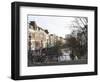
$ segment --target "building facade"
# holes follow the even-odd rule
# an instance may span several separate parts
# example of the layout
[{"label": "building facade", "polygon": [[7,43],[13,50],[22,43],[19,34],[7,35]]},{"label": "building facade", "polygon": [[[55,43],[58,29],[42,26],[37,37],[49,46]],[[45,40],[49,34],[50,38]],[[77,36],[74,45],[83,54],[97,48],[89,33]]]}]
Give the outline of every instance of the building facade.
[{"label": "building facade", "polygon": [[[36,25],[35,21],[31,21],[29,24],[28,35],[28,37],[31,36],[31,41],[30,39],[31,45],[31,49],[34,50],[42,48],[45,48],[47,46],[48,32],[47,30],[44,30],[40,27]],[[29,37],[28,40],[29,42]]]},{"label": "building facade", "polygon": [[32,51],[33,50],[36,50],[41,48],[52,47],[56,44],[57,41],[62,41],[60,42],[65,43],[65,39],[61,37],[59,37],[54,34],[49,34],[48,30],[44,29],[43,29],[37,25],[35,21],[31,21],[29,24],[28,33],[28,45],[29,43],[31,44],[27,47],[29,48],[30,47]]}]

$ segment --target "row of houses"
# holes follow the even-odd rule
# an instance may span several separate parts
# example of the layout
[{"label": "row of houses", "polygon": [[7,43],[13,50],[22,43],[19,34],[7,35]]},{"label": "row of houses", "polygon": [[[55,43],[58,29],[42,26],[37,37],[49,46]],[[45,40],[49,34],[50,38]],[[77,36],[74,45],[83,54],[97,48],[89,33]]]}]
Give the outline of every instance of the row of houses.
[{"label": "row of houses", "polygon": [[32,49],[30,50],[34,50],[42,48],[53,47],[57,41],[59,41],[63,43],[64,44],[65,43],[65,39],[62,37],[60,37],[54,34],[49,34],[49,31],[47,29],[43,29],[37,25],[35,21],[31,21],[29,24],[28,33],[28,44],[30,45],[27,47]]}]

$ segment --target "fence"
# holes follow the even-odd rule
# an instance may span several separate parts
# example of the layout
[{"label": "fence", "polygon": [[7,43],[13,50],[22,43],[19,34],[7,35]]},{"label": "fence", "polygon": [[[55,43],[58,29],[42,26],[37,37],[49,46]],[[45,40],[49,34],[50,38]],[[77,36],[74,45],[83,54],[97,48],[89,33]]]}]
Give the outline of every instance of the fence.
[{"label": "fence", "polygon": [[37,63],[41,63],[39,64],[44,63],[56,63],[60,62],[69,61],[69,59],[70,61],[69,56],[65,55],[61,56],[56,55],[44,56],[46,55],[42,56],[43,55],[39,56],[32,56],[32,63],[36,64]]}]

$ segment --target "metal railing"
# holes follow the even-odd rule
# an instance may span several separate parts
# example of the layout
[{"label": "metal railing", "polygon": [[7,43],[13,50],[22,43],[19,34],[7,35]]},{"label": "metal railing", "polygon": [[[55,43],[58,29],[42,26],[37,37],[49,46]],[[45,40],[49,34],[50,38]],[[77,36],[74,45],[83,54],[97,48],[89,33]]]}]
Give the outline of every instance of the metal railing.
[{"label": "metal railing", "polygon": [[[56,64],[61,62],[74,61],[74,60],[80,60],[80,59],[75,59],[75,56],[74,59],[72,59],[71,54],[68,55],[65,55],[61,53],[61,54],[54,53],[54,54],[52,53],[50,54],[50,53],[47,53],[47,50],[43,50],[41,51],[41,50],[34,50],[34,51],[31,50],[31,51],[28,52],[28,62],[32,64],[53,64],[56,63]],[[81,59],[82,60],[82,59]],[[86,60],[86,59],[85,60]]]},{"label": "metal railing", "polygon": [[45,54],[35,55],[37,54],[33,55],[33,53],[29,59],[31,62],[31,63],[35,64],[48,63],[56,63],[64,61],[69,61],[69,58],[68,60],[69,56],[70,55],[53,55],[55,54],[49,55]]}]

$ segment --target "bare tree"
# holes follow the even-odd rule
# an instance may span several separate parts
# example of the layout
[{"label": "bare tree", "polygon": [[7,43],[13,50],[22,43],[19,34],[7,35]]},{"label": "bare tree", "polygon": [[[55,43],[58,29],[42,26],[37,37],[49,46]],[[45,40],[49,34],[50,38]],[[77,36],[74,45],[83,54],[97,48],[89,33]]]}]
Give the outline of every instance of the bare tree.
[{"label": "bare tree", "polygon": [[84,56],[82,55],[87,55],[87,42],[88,38],[87,40],[88,33],[87,35],[88,21],[89,20],[85,17],[79,17],[75,18],[74,22],[73,20],[71,25],[72,29],[73,29],[71,34],[70,34],[72,37],[71,36],[68,40],[68,38],[66,39],[68,43],[67,44],[72,50],[73,51],[75,52],[73,53],[79,57]]}]

